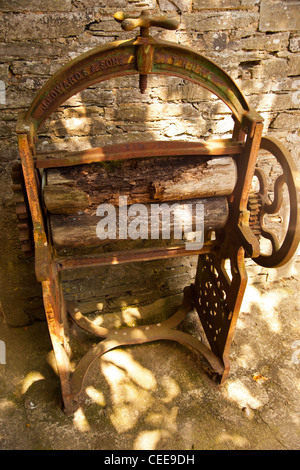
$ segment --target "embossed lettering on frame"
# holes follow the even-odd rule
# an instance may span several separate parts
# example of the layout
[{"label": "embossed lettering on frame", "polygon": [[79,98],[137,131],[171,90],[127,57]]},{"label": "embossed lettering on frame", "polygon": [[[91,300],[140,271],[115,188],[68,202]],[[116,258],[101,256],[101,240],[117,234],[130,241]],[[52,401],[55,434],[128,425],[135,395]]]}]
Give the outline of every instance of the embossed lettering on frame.
[{"label": "embossed lettering on frame", "polygon": [[155,58],[155,62],[158,64],[167,64],[171,66],[176,67],[190,71],[198,75],[205,77],[209,73],[211,73],[204,65],[192,60],[187,58],[174,55],[166,54],[162,53],[158,53]]},{"label": "embossed lettering on frame", "polygon": [[[82,69],[75,72],[71,75],[62,80],[59,84],[57,84],[43,101],[41,105],[43,111],[46,111],[49,107],[57,98],[71,87],[82,79],[93,74],[103,70],[103,71],[113,67],[125,64],[127,59],[122,56],[112,56],[114,57],[105,58],[92,63],[87,65]],[[129,63],[130,58],[127,61]]]}]

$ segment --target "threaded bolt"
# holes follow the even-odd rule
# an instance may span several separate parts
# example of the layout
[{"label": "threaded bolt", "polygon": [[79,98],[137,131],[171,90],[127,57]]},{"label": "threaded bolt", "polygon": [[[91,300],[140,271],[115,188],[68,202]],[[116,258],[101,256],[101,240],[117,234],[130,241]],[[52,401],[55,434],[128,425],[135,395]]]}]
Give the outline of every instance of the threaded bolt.
[{"label": "threaded bolt", "polygon": [[147,75],[140,74],[139,77],[139,85],[140,91],[143,95],[144,94],[147,88]]}]

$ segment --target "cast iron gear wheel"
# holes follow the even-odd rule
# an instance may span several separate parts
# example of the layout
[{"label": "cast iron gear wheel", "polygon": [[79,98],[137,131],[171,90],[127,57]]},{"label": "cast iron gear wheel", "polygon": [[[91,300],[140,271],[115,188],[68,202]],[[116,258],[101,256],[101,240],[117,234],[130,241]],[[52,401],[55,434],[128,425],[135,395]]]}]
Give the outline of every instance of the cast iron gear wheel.
[{"label": "cast iron gear wheel", "polygon": [[21,243],[21,249],[26,257],[32,257],[34,254],[33,227],[29,208],[24,179],[21,163],[18,162],[13,165],[11,174],[12,178],[12,190],[13,190],[17,219],[18,219],[19,239]]}]

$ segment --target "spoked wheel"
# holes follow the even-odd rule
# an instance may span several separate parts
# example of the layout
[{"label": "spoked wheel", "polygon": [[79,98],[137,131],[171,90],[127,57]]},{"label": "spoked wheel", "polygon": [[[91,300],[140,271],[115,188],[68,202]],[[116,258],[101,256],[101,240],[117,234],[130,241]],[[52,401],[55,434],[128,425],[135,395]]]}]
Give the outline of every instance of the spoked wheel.
[{"label": "spoked wheel", "polygon": [[[281,168],[282,172],[275,180],[273,190],[273,201],[270,200],[268,192],[268,184],[266,175],[261,168],[256,168],[255,175],[259,184],[259,190],[250,194],[248,202],[248,209],[250,212],[250,217],[249,224],[262,246],[263,239],[268,239],[271,243],[271,253],[264,254],[262,248],[260,255],[252,259],[257,263],[263,267],[272,268],[281,266],[285,264],[292,258],[296,251],[300,240],[300,178],[295,164],[291,156],[287,150],[280,142],[273,138],[263,137],[260,148],[269,152],[274,156]],[[289,200],[289,210],[285,217],[287,217],[285,234],[280,242],[275,232],[267,228],[265,222],[265,216],[278,214],[282,206],[284,200],[283,193],[284,187],[286,187]]]}]

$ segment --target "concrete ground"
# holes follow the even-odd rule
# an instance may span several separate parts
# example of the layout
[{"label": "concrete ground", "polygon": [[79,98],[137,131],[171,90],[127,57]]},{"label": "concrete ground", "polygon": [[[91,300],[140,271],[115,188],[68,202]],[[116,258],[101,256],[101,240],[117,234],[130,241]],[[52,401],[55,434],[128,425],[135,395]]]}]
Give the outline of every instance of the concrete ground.
[{"label": "concrete ground", "polygon": [[249,282],[238,322],[231,353],[231,371],[227,383],[220,389],[208,377],[202,369],[200,359],[192,352],[173,342],[161,342],[114,350],[102,357],[90,370],[86,393],[86,405],[71,416],[66,416],[60,408],[60,390],[52,355],[46,322],[36,322],[27,327],[11,328],[0,321],[0,339],[6,346],[6,364],[0,364],[0,449],[5,450],[168,450],[300,450],[300,333],[299,298],[300,276],[296,273],[288,278],[262,280],[258,285]]}]

